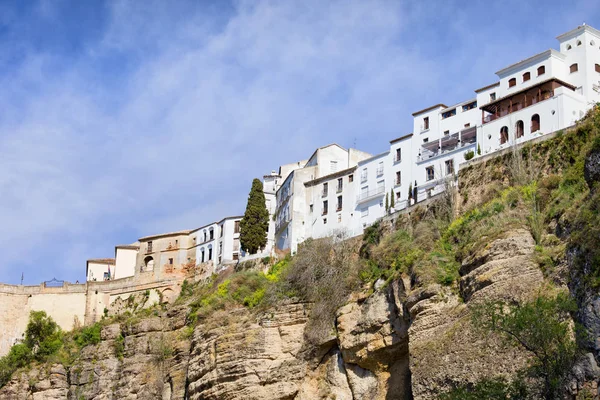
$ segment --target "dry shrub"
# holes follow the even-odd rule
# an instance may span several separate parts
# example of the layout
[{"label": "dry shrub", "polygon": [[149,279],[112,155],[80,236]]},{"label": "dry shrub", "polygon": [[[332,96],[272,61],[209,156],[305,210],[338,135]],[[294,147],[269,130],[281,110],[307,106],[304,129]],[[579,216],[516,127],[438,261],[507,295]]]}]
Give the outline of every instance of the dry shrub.
[{"label": "dry shrub", "polygon": [[306,339],[312,343],[318,344],[330,338],[334,331],[335,312],[340,307],[345,304],[350,294],[360,286],[358,275],[361,264],[357,254],[359,243],[353,240],[346,240],[346,235],[341,232],[332,237],[305,241],[294,257],[282,281],[283,285],[293,290],[298,297],[313,304],[309,321],[305,330]]}]

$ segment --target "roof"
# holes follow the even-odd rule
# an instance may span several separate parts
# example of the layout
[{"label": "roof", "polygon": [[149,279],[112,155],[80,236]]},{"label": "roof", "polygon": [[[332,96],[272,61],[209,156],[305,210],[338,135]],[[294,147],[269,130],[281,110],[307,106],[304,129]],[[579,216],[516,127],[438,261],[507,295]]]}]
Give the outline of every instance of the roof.
[{"label": "roof", "polygon": [[496,87],[500,85],[500,82],[496,82],[496,83],[491,84],[475,90],[476,93],[478,93],[494,87]]},{"label": "roof", "polygon": [[329,147],[334,146],[336,146],[345,151],[347,151],[348,150],[341,146],[336,143],[333,143],[317,148],[309,158],[306,164],[312,160],[319,150]]},{"label": "roof", "polygon": [[413,136],[413,133],[409,133],[411,134],[407,134],[398,138],[394,139],[390,141],[390,144],[393,144],[397,142],[410,137]]},{"label": "roof", "polygon": [[412,116],[416,116],[423,113],[440,107],[444,108],[448,107],[445,104],[441,103],[435,105],[421,110],[416,112],[412,113]]},{"label": "roof", "polygon": [[171,232],[167,233],[159,234],[143,237],[138,240],[143,241],[144,241],[157,238],[173,236],[182,235],[186,235],[192,232],[192,230],[183,230],[179,231]]},{"label": "roof", "polygon": [[453,105],[449,106],[441,111],[442,113],[448,111],[452,110],[464,105],[470,104],[477,101],[477,100],[478,99],[475,98],[471,99],[457,103]]},{"label": "roof", "polygon": [[114,247],[117,249],[135,249],[135,250],[139,249],[140,246],[139,245],[135,245],[131,244],[133,245],[118,245]]},{"label": "roof", "polygon": [[226,220],[230,220],[241,219],[243,218],[243,214],[242,216],[229,216],[224,218],[218,222],[216,223],[219,224],[225,221]]},{"label": "roof", "polygon": [[390,151],[388,150],[386,151],[381,153],[373,156],[369,158],[362,160],[358,162],[358,165],[364,165],[364,164],[379,158],[388,154],[389,154]]},{"label": "roof", "polygon": [[508,66],[496,72],[496,75],[500,76],[511,72],[514,70],[524,66],[525,65],[537,61],[553,56],[564,59],[566,56],[558,51],[553,49],[549,49],[547,50]]},{"label": "roof", "polygon": [[540,82],[534,85],[529,86],[525,88],[510,94],[497,99],[493,101],[479,107],[479,108],[484,110],[489,107],[497,104],[508,98],[514,97],[514,96],[530,90],[537,87],[549,82],[555,81],[566,87],[570,88],[570,89],[574,90],[577,88],[573,85],[553,77]]},{"label": "roof", "polygon": [[327,180],[337,178],[343,176],[352,172],[356,170],[356,166],[353,166],[353,167],[338,171],[318,178],[308,181],[303,184],[306,186],[311,186]]},{"label": "roof", "polygon": [[98,259],[91,259],[87,260],[87,264],[92,263],[102,264],[115,265],[115,259],[113,258],[100,258]]},{"label": "roof", "polygon": [[574,29],[560,35],[555,38],[560,41],[561,41],[576,35],[577,34],[579,34],[582,30],[593,34],[599,37],[600,37],[600,31],[588,25],[584,24],[580,26],[579,26]]}]

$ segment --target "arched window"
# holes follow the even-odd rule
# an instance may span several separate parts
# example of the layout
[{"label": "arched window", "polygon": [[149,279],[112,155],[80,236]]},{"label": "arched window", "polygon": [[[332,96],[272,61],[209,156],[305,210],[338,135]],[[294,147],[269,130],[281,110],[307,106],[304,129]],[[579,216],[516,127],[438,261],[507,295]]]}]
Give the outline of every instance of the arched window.
[{"label": "arched window", "polygon": [[517,139],[524,136],[524,124],[522,120],[518,120],[516,124],[516,137]]},{"label": "arched window", "polygon": [[511,78],[510,80],[509,78],[508,84],[509,88],[512,87],[514,87],[516,84],[516,78]]},{"label": "arched window", "polygon": [[205,249],[203,248],[202,247],[200,251],[201,253],[201,261],[199,262],[204,263],[205,261]]},{"label": "arched window", "polygon": [[504,126],[503,126],[500,131],[500,143],[501,145],[507,142],[508,142],[508,127]]},{"label": "arched window", "polygon": [[578,71],[578,65],[579,64],[575,63],[570,66],[570,73],[573,73]]},{"label": "arched window", "polygon": [[530,130],[532,133],[537,131],[540,130],[540,117],[538,114],[534,114],[531,119],[531,130]]},{"label": "arched window", "polygon": [[582,43],[579,39],[577,42],[577,46],[581,46]]},{"label": "arched window", "polygon": [[154,260],[152,256],[147,256],[144,260],[144,271],[152,271],[154,268]]},{"label": "arched window", "polygon": [[566,49],[569,50],[573,49],[571,48],[573,47],[569,44],[570,45],[567,45]]},{"label": "arched window", "polygon": [[537,68],[537,75],[539,76],[544,74],[545,72],[545,66],[541,66]]},{"label": "arched window", "polygon": [[530,72],[526,72],[525,74],[524,72],[522,79],[523,77],[523,82],[525,82],[529,80],[530,80]]}]

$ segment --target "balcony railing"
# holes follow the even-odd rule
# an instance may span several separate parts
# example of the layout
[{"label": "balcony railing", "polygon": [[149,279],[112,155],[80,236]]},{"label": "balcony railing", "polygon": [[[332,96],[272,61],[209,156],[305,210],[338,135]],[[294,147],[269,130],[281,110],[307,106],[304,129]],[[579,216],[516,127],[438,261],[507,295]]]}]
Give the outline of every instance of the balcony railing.
[{"label": "balcony railing", "polygon": [[363,183],[367,181],[367,176],[366,174],[362,174],[361,177],[361,183]]},{"label": "balcony railing", "polygon": [[377,167],[376,174],[378,177],[382,175],[383,175],[383,171],[384,171],[383,167],[379,167],[378,169]]},{"label": "balcony railing", "polygon": [[341,193],[343,189],[343,186],[342,185],[338,185],[336,189],[336,193]]},{"label": "balcony railing", "polygon": [[526,102],[513,104],[510,110],[503,110],[495,114],[486,115],[483,119],[483,124],[485,124],[501,118],[508,115],[512,113],[536,104],[548,99],[552,98],[554,95],[554,91],[548,91],[543,93],[542,97],[537,96],[528,98]]},{"label": "balcony railing", "polygon": [[361,192],[357,198],[358,203],[359,202],[363,202],[374,198],[383,195],[385,192],[385,187],[381,186],[369,191]]},{"label": "balcony railing", "polygon": [[323,190],[322,193],[322,197],[327,197],[328,193],[328,190]]}]

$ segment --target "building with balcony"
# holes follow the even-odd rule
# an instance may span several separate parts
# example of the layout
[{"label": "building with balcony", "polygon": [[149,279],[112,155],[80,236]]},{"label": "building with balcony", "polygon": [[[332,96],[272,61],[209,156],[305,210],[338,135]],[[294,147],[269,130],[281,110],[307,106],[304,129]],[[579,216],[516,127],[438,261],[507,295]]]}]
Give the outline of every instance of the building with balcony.
[{"label": "building with balcony", "polygon": [[[275,215],[275,242],[278,249],[282,250],[289,249],[293,254],[297,249],[297,245],[310,237],[322,237],[331,231],[332,222],[329,215],[335,215],[335,222],[340,218],[344,222],[344,187],[342,182],[342,192],[337,194],[339,174],[347,179],[351,173],[347,170],[357,165],[358,162],[371,155],[355,149],[346,149],[336,144],[331,144],[317,149],[302,167],[291,170],[277,191],[276,198],[277,203]],[[342,198],[341,209],[337,215],[338,203],[340,194]]]},{"label": "building with balcony", "polygon": [[386,193],[389,197],[388,188],[391,188],[390,176],[393,160],[390,154],[390,150],[359,162],[356,168],[356,172],[360,179],[357,183],[356,195],[354,201],[354,218],[352,231],[359,235],[365,227],[371,225],[372,223],[386,214],[385,203]]}]

